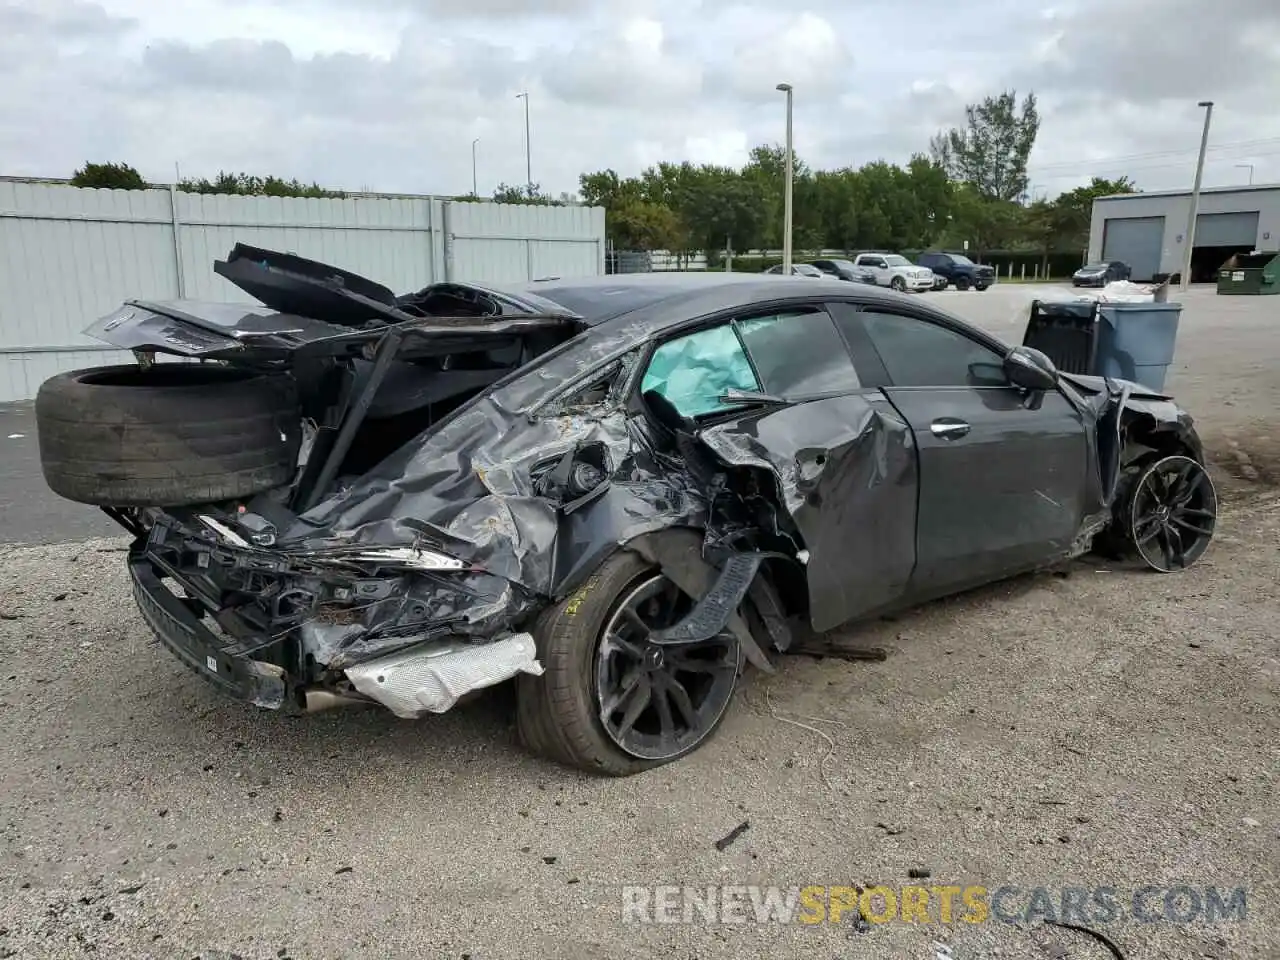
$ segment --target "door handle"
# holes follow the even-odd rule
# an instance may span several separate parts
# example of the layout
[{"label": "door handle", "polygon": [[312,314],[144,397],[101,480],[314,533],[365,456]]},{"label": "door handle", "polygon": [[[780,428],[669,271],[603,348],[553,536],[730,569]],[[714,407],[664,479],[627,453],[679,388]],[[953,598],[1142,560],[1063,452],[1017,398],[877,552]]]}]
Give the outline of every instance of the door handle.
[{"label": "door handle", "polygon": [[953,418],[941,418],[931,422],[930,429],[933,435],[943,439],[952,440],[960,438],[968,434],[971,428],[969,423]]}]

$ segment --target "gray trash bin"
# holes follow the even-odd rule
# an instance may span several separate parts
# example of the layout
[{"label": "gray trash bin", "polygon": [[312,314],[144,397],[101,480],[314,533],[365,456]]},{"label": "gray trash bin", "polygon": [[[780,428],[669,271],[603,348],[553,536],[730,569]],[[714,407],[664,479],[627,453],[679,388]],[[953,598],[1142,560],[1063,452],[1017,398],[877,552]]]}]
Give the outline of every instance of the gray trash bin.
[{"label": "gray trash bin", "polygon": [[1182,305],[1178,303],[1103,303],[1099,305],[1098,343],[1093,372],[1099,375],[1127,379],[1156,390],[1163,390],[1167,371],[1173,360]]}]

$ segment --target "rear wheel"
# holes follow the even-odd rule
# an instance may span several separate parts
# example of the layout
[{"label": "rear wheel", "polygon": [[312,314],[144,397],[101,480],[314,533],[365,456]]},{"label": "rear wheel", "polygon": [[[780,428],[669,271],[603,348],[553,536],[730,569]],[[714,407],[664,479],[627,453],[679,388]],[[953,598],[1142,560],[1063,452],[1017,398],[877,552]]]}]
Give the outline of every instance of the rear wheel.
[{"label": "rear wheel", "polygon": [[967,291],[970,286],[970,281],[968,277],[964,276],[961,276],[956,279],[955,284],[958,291]]},{"label": "rear wheel", "polygon": [[693,608],[695,601],[633,553],[623,551],[608,559],[580,591],[544,613],[534,631],[545,672],[541,677],[521,676],[517,682],[517,724],[522,741],[533,751],[554,760],[601,774],[625,776],[675,760],[695,750],[710,738],[726,715],[744,659],[738,640],[727,632],[700,644],[673,646],[652,643],[654,632],[677,622]]}]

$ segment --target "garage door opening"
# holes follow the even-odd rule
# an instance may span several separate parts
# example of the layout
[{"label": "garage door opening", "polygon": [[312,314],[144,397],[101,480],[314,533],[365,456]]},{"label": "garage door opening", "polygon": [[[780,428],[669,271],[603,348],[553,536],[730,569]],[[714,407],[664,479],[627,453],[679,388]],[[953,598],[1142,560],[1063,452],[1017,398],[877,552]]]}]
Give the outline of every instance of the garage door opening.
[{"label": "garage door opening", "polygon": [[1252,252],[1253,244],[1236,246],[1194,246],[1192,252],[1191,275],[1191,283],[1216,283],[1217,273],[1229,258],[1237,254],[1247,254]]}]

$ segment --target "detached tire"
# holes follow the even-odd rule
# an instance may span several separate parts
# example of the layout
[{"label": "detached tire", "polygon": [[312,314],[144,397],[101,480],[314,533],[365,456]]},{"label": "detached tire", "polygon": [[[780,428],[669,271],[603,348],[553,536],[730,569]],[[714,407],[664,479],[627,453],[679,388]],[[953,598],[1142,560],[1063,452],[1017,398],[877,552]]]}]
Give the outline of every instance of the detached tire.
[{"label": "detached tire", "polygon": [[53,376],[40,386],[35,405],[42,469],[49,488],[66,499],[98,506],[180,506],[245,498],[292,481],[302,431],[296,388],[291,378],[205,364],[162,363],[145,370],[135,365],[92,368]]}]

